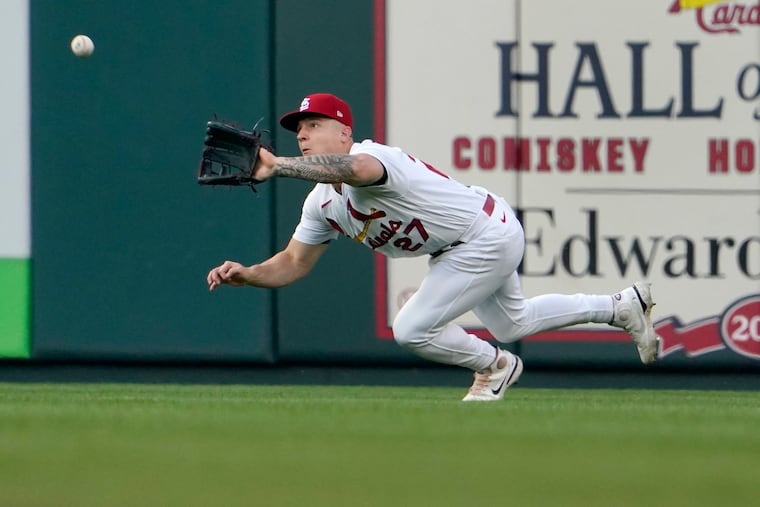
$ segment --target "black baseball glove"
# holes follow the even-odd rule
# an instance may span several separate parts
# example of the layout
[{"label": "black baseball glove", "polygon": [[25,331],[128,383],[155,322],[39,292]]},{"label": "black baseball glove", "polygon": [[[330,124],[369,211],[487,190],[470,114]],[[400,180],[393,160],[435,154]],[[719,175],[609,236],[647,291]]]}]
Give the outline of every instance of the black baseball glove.
[{"label": "black baseball glove", "polygon": [[[255,192],[255,186],[262,182],[252,177],[258,159],[259,149],[263,146],[261,132],[256,132],[256,126],[249,132],[219,121],[209,121],[207,125],[203,151],[198,174],[198,184],[203,185],[250,186]],[[271,147],[265,146],[271,152]]]}]

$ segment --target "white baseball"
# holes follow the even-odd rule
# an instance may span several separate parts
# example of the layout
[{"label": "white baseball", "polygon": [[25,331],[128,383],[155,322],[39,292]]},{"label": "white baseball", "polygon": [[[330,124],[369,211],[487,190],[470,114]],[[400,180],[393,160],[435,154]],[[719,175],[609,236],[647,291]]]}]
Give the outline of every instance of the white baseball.
[{"label": "white baseball", "polygon": [[93,42],[89,36],[79,34],[81,35],[77,35],[72,39],[70,44],[72,52],[78,57],[84,58],[91,56],[94,51],[95,47]]}]

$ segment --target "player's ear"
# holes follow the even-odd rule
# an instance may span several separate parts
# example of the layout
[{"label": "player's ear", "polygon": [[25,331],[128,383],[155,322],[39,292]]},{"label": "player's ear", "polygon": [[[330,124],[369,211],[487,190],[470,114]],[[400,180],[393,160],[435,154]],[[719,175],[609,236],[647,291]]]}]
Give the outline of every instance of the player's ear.
[{"label": "player's ear", "polygon": [[342,136],[346,138],[347,139],[351,139],[352,137],[352,130],[351,126],[343,125],[342,132],[341,131]]}]

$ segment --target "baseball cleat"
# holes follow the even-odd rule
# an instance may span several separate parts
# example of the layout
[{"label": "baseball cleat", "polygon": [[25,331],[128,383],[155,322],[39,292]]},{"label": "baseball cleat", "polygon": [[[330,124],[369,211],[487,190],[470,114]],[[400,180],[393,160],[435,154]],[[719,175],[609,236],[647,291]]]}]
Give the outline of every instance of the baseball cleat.
[{"label": "baseball cleat", "polygon": [[504,350],[498,349],[497,357],[490,367],[482,371],[474,372],[474,381],[468,393],[462,400],[466,402],[473,401],[497,401],[502,399],[506,391],[509,387],[517,382],[523,370],[523,364],[520,358],[516,355]]},{"label": "baseball cleat", "polygon": [[637,347],[642,363],[649,364],[655,361],[658,353],[660,338],[655,332],[651,319],[651,310],[655,304],[652,299],[650,283],[635,282],[632,286],[612,296],[614,316],[611,325],[622,328],[632,337],[634,343]]}]

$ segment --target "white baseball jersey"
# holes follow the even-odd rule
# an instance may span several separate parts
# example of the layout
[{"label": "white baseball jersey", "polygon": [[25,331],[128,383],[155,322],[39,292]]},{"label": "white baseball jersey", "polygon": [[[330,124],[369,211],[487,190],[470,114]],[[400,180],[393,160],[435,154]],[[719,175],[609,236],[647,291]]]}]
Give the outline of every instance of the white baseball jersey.
[{"label": "white baseball jersey", "polygon": [[407,257],[431,254],[459,240],[484,207],[487,195],[484,189],[466,186],[400,149],[366,140],[352,145],[350,154],[366,153],[381,161],[387,172],[387,180],[381,184],[363,187],[342,186],[342,192],[338,193],[331,184],[317,184],[305,200],[300,221],[293,235],[296,240],[309,244],[321,244],[343,234],[389,257]]}]

